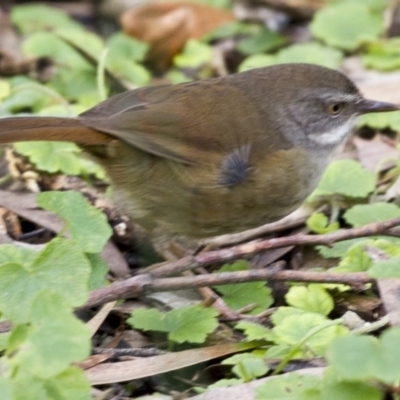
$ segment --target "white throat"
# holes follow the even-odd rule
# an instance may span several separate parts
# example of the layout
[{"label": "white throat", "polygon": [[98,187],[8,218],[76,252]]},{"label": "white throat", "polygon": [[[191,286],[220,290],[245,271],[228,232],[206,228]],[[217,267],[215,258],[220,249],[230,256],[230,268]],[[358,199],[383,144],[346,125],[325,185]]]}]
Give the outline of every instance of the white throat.
[{"label": "white throat", "polygon": [[344,139],[351,131],[355,125],[355,118],[353,117],[348,120],[343,124],[328,131],[320,134],[312,134],[308,136],[310,140],[323,146],[334,146],[340,144]]}]

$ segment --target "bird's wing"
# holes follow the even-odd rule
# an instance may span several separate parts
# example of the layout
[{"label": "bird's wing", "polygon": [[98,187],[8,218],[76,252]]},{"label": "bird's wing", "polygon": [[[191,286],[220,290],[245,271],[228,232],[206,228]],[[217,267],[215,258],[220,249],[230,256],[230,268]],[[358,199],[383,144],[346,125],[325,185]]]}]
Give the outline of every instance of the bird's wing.
[{"label": "bird's wing", "polygon": [[167,85],[142,88],[115,96],[80,116],[83,124],[102,132],[107,133],[131,145],[151,154],[186,164],[195,164],[200,161],[204,161],[216,154],[226,154],[254,142],[254,138],[261,137],[263,128],[258,110],[243,92],[233,85],[227,85],[224,78],[181,85]]}]

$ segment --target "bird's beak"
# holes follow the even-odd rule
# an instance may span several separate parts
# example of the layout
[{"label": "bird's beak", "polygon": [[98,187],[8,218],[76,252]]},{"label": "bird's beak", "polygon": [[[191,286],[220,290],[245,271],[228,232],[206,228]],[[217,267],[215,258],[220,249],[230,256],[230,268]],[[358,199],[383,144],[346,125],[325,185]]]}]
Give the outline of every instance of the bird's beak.
[{"label": "bird's beak", "polygon": [[371,100],[363,99],[362,101],[357,104],[357,110],[359,114],[364,114],[368,113],[381,112],[396,111],[400,109],[399,106],[396,105],[392,103],[383,102]]}]

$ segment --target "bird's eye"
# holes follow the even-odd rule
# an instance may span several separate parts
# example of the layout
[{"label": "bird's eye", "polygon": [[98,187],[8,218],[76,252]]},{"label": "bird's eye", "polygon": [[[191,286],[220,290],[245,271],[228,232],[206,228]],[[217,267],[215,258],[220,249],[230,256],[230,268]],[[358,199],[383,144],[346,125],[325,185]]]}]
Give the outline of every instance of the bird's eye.
[{"label": "bird's eye", "polygon": [[339,114],[340,114],[344,107],[344,104],[342,103],[333,103],[329,105],[327,109],[328,113],[332,116],[336,116]]}]

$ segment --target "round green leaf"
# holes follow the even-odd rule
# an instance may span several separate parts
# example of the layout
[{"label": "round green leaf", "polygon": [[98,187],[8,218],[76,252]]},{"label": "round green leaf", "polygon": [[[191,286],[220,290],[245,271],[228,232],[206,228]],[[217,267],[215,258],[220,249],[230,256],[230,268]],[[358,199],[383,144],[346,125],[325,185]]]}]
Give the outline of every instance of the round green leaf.
[{"label": "round green leaf", "polygon": [[359,2],[341,2],[326,6],[316,13],[310,27],[312,32],[315,37],[324,41],[329,45],[350,51],[354,51],[366,42],[375,40],[383,33],[384,27],[383,14],[376,12],[366,4]]}]

